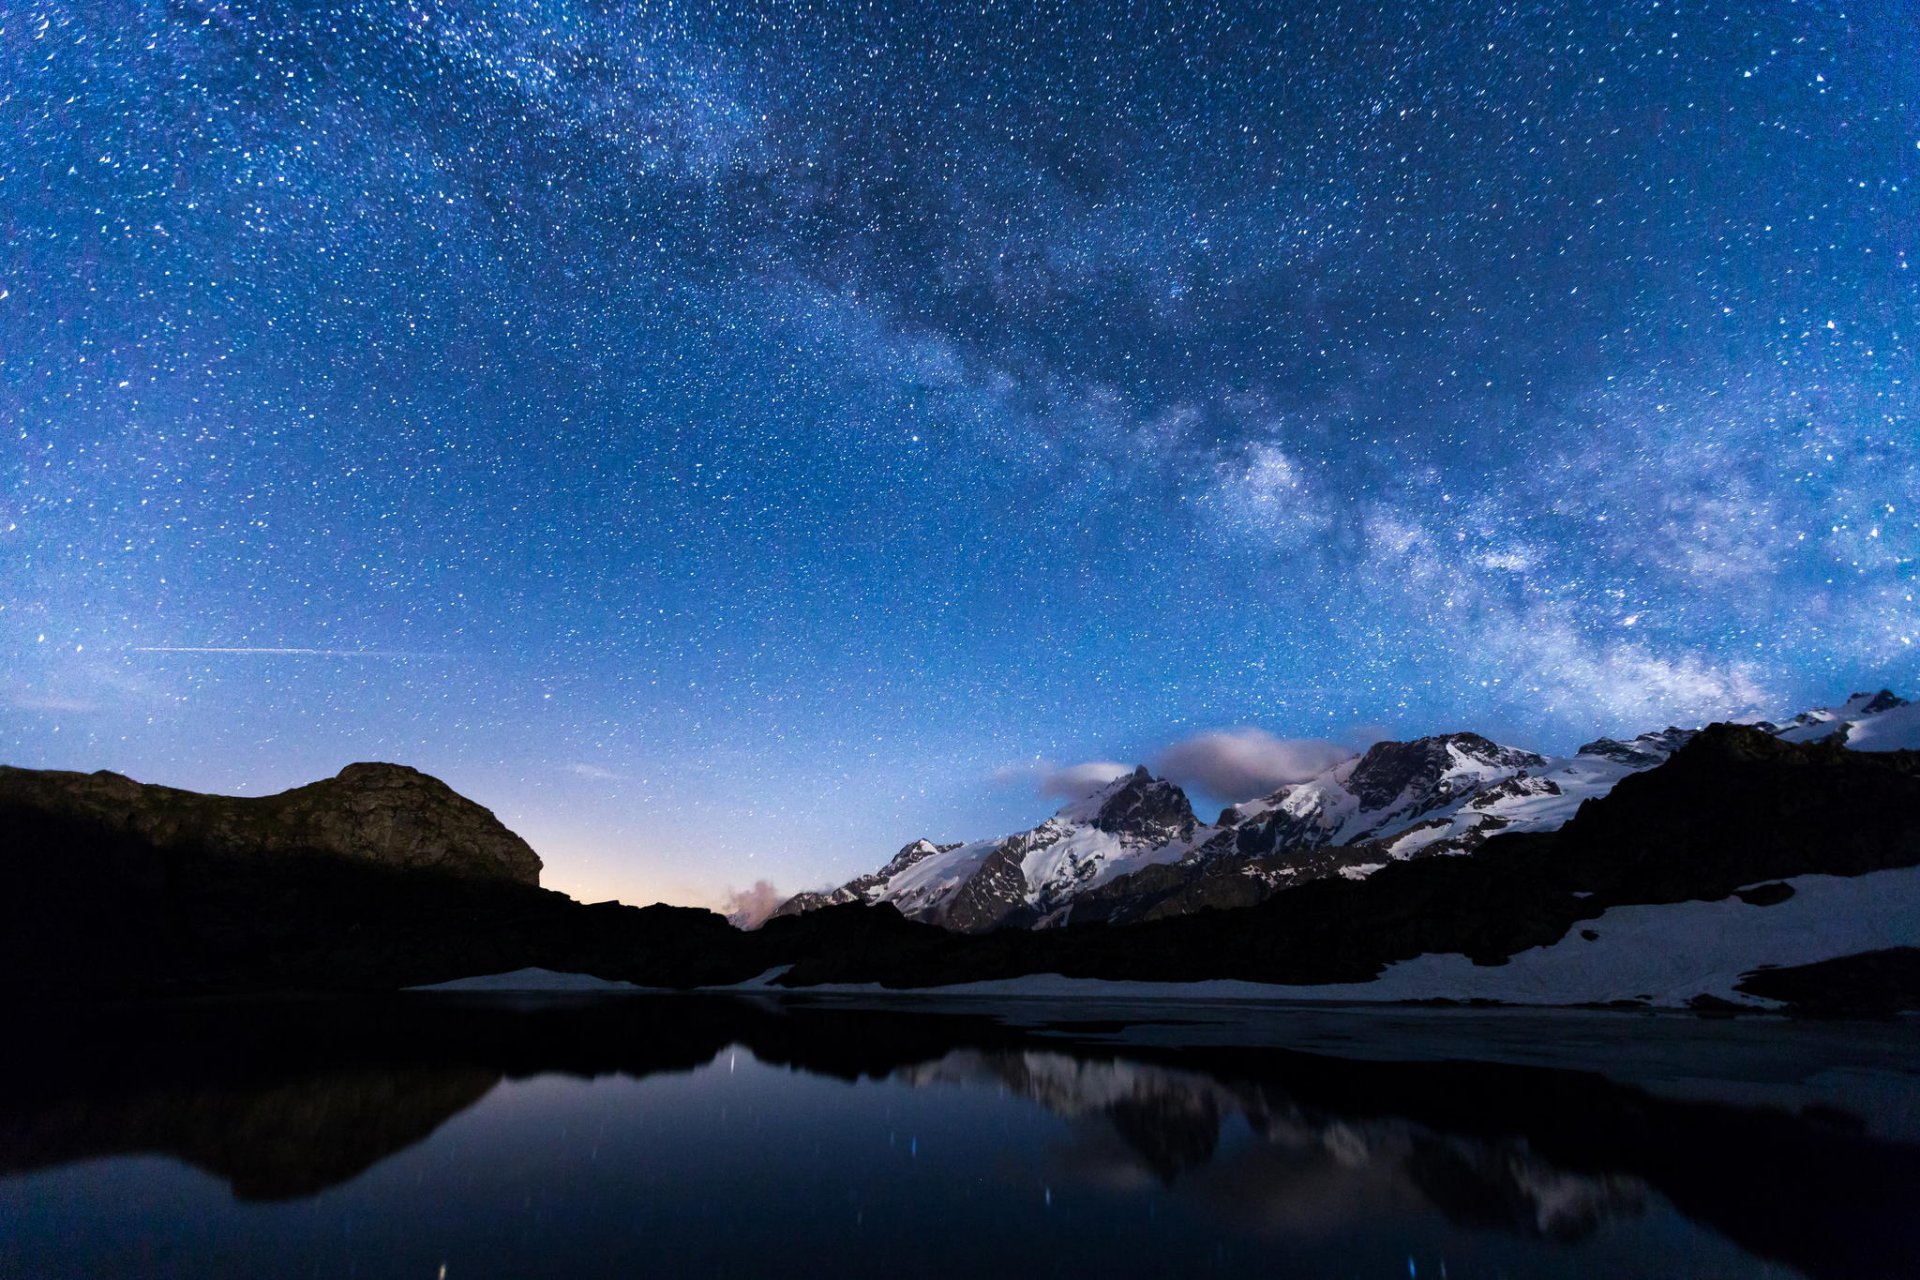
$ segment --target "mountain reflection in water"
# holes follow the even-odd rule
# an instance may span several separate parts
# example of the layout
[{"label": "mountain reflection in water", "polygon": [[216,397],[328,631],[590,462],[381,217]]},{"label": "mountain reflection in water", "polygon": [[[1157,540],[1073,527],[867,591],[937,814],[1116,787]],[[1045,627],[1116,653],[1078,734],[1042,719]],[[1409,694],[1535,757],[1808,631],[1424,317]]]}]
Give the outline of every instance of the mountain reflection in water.
[{"label": "mountain reflection in water", "polygon": [[[1346,1118],[1313,1112],[1275,1088],[1122,1060],[1091,1060],[1053,1051],[960,1051],[927,1066],[907,1068],[902,1075],[914,1084],[1001,1085],[1067,1119],[1097,1121],[1063,1157],[1062,1170],[1093,1183],[1124,1190],[1151,1179],[1169,1187],[1184,1178],[1197,1180],[1205,1197],[1243,1227],[1285,1234],[1363,1227],[1397,1211],[1425,1205],[1464,1225],[1572,1241],[1590,1235],[1603,1221],[1642,1212],[1649,1188],[1637,1177],[1559,1170],[1530,1151],[1524,1138],[1447,1135],[1399,1118]],[[1236,1117],[1256,1140],[1228,1153],[1221,1150],[1222,1127]]]},{"label": "mountain reflection in water", "polygon": [[[995,1017],[699,996],[513,1001],[414,996],[368,1001],[221,1004],[15,1015],[22,1052],[0,1063],[0,1274],[187,1274],[224,1269],[418,1274],[431,1244],[461,1260],[454,1275],[701,1269],[781,1248],[797,1267],[960,1275],[970,1269],[1151,1271],[1181,1257],[1205,1273],[1408,1274],[1424,1257],[1452,1264],[1449,1274],[1545,1273],[1912,1275],[1920,1235],[1909,1209],[1920,1189],[1920,1148],[1871,1136],[1843,1117],[1665,1099],[1590,1073],[1470,1062],[1349,1060],[1272,1048],[1114,1044],[1111,1026],[1014,1026]],[[432,1241],[406,1226],[389,1250],[364,1252],[386,1219],[438,1224]],[[190,1165],[227,1184],[177,1184],[177,1169],[124,1158],[157,1155]],[[261,1229],[274,1204],[304,1205],[297,1235]],[[142,1218],[143,1195],[168,1207]]]}]

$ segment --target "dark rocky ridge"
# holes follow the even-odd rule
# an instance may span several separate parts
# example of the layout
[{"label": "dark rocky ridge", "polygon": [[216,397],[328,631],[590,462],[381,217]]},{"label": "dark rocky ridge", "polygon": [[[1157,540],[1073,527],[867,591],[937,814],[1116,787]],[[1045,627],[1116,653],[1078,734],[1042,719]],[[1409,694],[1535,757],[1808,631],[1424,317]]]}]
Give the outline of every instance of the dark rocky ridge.
[{"label": "dark rocky ridge", "polygon": [[1886,1017],[1903,1011],[1920,1010],[1920,947],[1898,947],[1849,955],[1807,965],[1765,969],[1747,974],[1737,988],[1749,994],[1779,1000],[1807,1014],[1838,1017]]},{"label": "dark rocky ridge", "polygon": [[0,766],[0,823],[28,812],[84,823],[163,848],[190,847],[215,855],[274,856],[293,854],[337,855],[393,868],[437,871],[538,885],[542,863],[531,847],[486,809],[435,778],[403,765],[355,762],[332,778],[264,797],[216,796],[139,782],[113,772],[39,771]]}]

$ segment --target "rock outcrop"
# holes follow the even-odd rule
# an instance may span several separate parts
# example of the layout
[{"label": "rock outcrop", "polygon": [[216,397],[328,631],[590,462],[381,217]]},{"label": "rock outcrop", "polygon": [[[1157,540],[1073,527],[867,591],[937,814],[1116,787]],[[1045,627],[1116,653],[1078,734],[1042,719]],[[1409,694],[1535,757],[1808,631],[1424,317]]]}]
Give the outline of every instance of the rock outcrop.
[{"label": "rock outcrop", "polygon": [[538,885],[542,863],[532,848],[487,810],[426,773],[391,763],[355,763],[331,778],[261,798],[220,796],[137,782],[118,773],[43,771],[0,766],[0,814],[18,819],[26,812],[89,823],[161,848],[191,848],[213,855],[329,854],[394,868],[434,871]]}]

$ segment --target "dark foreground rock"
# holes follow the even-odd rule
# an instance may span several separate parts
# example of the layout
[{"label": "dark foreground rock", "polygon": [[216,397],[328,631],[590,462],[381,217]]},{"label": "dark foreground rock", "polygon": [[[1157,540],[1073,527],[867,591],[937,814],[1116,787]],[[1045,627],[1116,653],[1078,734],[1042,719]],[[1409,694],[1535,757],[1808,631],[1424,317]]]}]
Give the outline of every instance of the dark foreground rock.
[{"label": "dark foreground rock", "polygon": [[1920,1012],[1920,946],[1876,950],[1802,966],[1763,969],[1747,975],[1737,989],[1746,993],[1780,1001],[1804,1015],[1819,1017],[1885,1017],[1904,1012]]}]

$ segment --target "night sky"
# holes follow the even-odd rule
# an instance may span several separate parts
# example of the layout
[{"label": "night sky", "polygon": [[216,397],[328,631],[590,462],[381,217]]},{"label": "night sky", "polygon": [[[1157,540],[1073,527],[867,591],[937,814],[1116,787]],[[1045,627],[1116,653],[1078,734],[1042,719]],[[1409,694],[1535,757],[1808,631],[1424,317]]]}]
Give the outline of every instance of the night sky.
[{"label": "night sky", "polygon": [[1190,757],[1194,734],[1259,728],[1271,753],[1468,727],[1536,750],[1734,713],[1785,714],[1881,684],[1916,693],[1920,533],[1920,20],[1909,2],[1697,4],[602,4],[524,0],[318,5],[0,1],[0,759],[257,795],[376,758],[416,764],[493,808],[548,858],[547,884],[590,898],[707,902],[763,876],[789,891],[871,870],[911,837],[958,839],[1031,825],[1082,764]]}]

